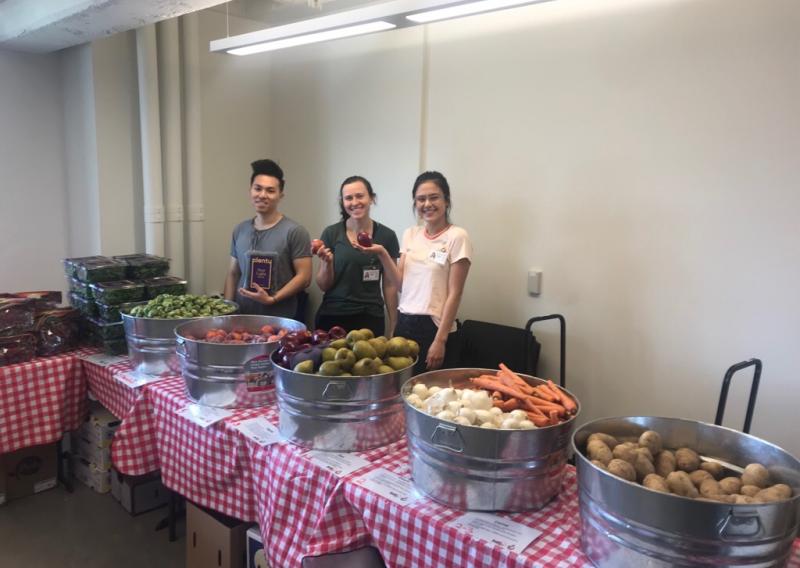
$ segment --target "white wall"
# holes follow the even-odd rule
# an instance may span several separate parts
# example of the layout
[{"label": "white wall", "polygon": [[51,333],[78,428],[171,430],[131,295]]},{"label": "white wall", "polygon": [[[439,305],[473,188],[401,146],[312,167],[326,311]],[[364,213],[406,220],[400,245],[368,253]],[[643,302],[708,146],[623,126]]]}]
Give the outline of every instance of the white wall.
[{"label": "white wall", "polygon": [[[753,432],[800,454],[794,380],[798,369],[800,254],[797,228],[800,132],[799,5],[791,0],[611,1],[565,0],[429,26],[429,74],[422,80],[423,35],[418,28],[264,55],[271,65],[272,152],[286,164],[289,180],[299,180],[308,205],[286,207],[313,232],[336,218],[335,191],[342,176],[358,171],[371,175],[383,200],[374,215],[400,232],[411,223],[409,195],[422,143],[424,166],[444,171],[454,190],[454,220],[468,228],[476,242],[476,254],[460,316],[521,326],[532,315],[562,312],[568,321],[568,383],[584,403],[584,420],[606,415],[655,414],[712,420],[723,372],[731,364],[757,355],[765,365]],[[557,376],[557,336],[555,326],[540,329],[545,346],[542,374]],[[735,385],[725,424],[742,427],[745,375]],[[530,266],[544,269],[543,294],[537,298],[527,296],[525,274]],[[422,137],[418,136],[421,98],[429,100]]]},{"label": "white wall", "polygon": [[0,232],[3,244],[0,248],[0,291],[15,291],[49,289],[62,290],[66,288],[60,261],[67,255],[68,235],[66,217],[64,150],[63,138],[64,116],[61,104],[61,86],[58,55],[31,55],[0,51],[0,170]]}]

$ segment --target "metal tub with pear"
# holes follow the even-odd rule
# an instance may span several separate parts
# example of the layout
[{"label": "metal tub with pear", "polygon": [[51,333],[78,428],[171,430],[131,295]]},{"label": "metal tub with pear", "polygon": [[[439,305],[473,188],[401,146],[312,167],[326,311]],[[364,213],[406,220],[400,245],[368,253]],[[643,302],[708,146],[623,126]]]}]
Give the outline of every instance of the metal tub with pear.
[{"label": "metal tub with pear", "polygon": [[311,449],[346,452],[363,451],[388,444],[401,438],[404,431],[403,405],[400,395],[400,386],[413,375],[413,365],[395,372],[376,375],[347,377],[331,377],[297,372],[280,366],[276,362],[274,366],[277,402],[279,407],[279,428],[282,435],[294,444]]},{"label": "metal tub with pear", "polygon": [[268,325],[289,331],[302,331],[306,329],[305,325],[292,319],[268,316],[250,315],[227,315],[189,322],[176,327],[175,332],[179,359],[188,397],[198,404],[223,408],[243,408],[263,406],[274,401],[273,366],[270,355],[278,346],[278,342],[233,344],[214,343],[203,340],[209,330],[216,329],[231,330],[235,328],[241,328],[252,332]]},{"label": "metal tub with pear", "polygon": [[[454,508],[481,511],[520,511],[541,509],[559,492],[568,457],[569,440],[576,423],[577,413],[561,424],[529,430],[503,430],[461,425],[434,417],[411,405],[406,399],[416,384],[421,383],[429,387],[470,388],[469,378],[496,374],[497,370],[467,368],[434,371],[418,375],[403,385],[401,393],[404,401],[413,482],[415,486],[433,499]],[[532,385],[544,383],[542,379],[526,375],[519,376]],[[572,393],[562,388],[576,403],[580,413],[580,405]]]}]

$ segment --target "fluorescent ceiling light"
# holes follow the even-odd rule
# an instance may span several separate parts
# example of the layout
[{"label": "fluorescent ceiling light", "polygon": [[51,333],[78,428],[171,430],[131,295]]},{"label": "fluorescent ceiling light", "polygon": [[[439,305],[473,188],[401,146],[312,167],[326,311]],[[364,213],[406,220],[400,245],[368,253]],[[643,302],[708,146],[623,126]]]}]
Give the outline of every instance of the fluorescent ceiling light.
[{"label": "fluorescent ceiling light", "polygon": [[364,24],[361,24],[319,32],[265,42],[245,47],[227,50],[228,53],[236,55],[247,55],[261,52],[272,51],[285,48],[365,34],[392,29],[396,27],[393,23],[382,21],[377,21]]},{"label": "fluorescent ceiling light", "polygon": [[506,8],[518,6],[531,3],[531,0],[481,0],[481,1],[466,3],[422,12],[406,16],[407,19],[417,23],[425,23],[464,16]]},{"label": "fluorescent ceiling light", "polygon": [[215,52],[223,51],[238,55],[245,55],[382,31],[390,29],[412,26],[417,24],[541,2],[550,0],[479,0],[473,3],[462,0],[391,0],[371,5],[240,35],[210,41],[210,51]]}]

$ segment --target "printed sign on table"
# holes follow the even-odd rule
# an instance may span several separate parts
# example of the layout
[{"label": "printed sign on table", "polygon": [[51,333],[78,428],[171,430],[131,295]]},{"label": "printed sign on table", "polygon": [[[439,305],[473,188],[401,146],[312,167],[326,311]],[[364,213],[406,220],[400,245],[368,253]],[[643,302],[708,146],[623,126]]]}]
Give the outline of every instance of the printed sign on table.
[{"label": "printed sign on table", "polygon": [[347,475],[370,464],[369,461],[354,454],[311,450],[304,456],[337,476],[342,477]]},{"label": "printed sign on table", "polygon": [[462,531],[466,532],[472,536],[491,543],[510,551],[519,553],[523,551],[527,546],[543,533],[537,530],[503,517],[488,513],[469,512],[448,523]]},{"label": "printed sign on table", "polygon": [[423,497],[416,492],[410,479],[405,478],[382,468],[378,468],[354,480],[357,484],[378,494],[400,505],[407,505]]},{"label": "printed sign on table", "polygon": [[236,425],[235,428],[241,432],[245,436],[259,445],[266,446],[284,441],[276,427],[263,416],[259,416],[251,419],[245,420]]},{"label": "printed sign on table", "polygon": [[83,354],[79,355],[80,359],[90,362],[99,366],[106,367],[122,363],[127,361],[127,357],[123,356],[104,354],[106,353],[97,353],[89,355]]},{"label": "printed sign on table", "polygon": [[203,428],[205,428],[232,415],[232,412],[224,409],[193,404],[190,404],[175,412],[180,415]]}]

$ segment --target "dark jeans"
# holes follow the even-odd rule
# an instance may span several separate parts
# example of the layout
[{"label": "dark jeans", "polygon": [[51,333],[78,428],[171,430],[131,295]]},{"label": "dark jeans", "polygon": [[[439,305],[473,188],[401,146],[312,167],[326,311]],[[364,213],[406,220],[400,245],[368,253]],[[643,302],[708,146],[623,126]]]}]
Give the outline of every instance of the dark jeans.
[{"label": "dark jeans", "polygon": [[333,326],[341,326],[347,331],[365,328],[371,329],[376,337],[384,335],[385,324],[385,320],[384,316],[378,317],[365,314],[345,315],[321,315],[317,313],[315,325],[317,329],[329,330]]},{"label": "dark jeans", "polygon": [[[415,375],[428,371],[426,360],[428,351],[439,329],[429,315],[411,315],[398,313],[398,322],[394,335],[412,339],[420,345],[419,358],[414,368]],[[460,355],[459,342],[457,332],[451,332],[448,337],[445,348],[445,355],[442,368],[450,368],[457,366]]]}]

